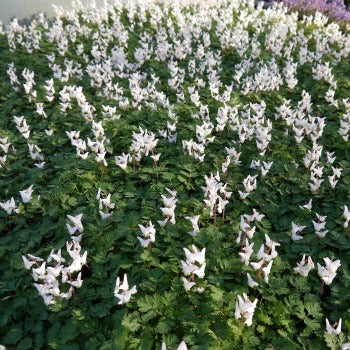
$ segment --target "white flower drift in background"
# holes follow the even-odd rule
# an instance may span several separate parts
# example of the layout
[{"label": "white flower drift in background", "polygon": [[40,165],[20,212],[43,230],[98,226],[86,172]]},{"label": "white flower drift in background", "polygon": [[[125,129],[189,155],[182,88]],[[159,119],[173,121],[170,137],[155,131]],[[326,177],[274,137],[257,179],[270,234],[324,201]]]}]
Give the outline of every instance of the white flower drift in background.
[{"label": "white flower drift in background", "polygon": [[127,274],[124,274],[123,282],[121,282],[119,277],[117,277],[116,283],[114,291],[114,296],[119,299],[118,305],[119,304],[120,305],[125,304],[129,302],[131,298],[131,296],[137,292],[136,286],[133,286],[130,290],[127,278]]},{"label": "white flower drift in background", "polygon": [[[72,261],[69,265],[64,265],[66,259],[62,257],[61,248],[56,252],[52,249],[46,261],[39,257],[28,254],[28,257],[22,256],[23,261],[26,269],[32,268],[33,277],[35,282],[34,285],[43,299],[46,305],[55,304],[58,299],[68,299],[72,297],[72,295],[76,298],[75,288],[80,288],[83,282],[81,278],[81,269],[86,263],[87,255],[87,251],[80,255],[81,249],[79,243],[73,241],[66,243],[66,249]],[[66,291],[62,292],[61,287],[66,284],[70,287]]]},{"label": "white flower drift in background", "polygon": [[251,302],[248,297],[244,292],[243,294],[243,298],[239,295],[237,296],[238,300],[236,302],[235,311],[235,315],[236,319],[239,319],[243,321],[247,326],[251,326],[252,324],[252,320],[256,306],[258,299],[255,299],[254,302]]}]

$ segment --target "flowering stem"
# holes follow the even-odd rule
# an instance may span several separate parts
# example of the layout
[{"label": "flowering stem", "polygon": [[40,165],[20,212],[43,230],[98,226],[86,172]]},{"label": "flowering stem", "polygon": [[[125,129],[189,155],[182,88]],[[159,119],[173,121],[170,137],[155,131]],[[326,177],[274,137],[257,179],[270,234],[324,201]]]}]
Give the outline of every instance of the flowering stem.
[{"label": "flowering stem", "polygon": [[319,295],[320,293],[320,297],[322,297],[324,290],[324,284],[325,284],[324,280],[322,280],[322,284],[321,285]]},{"label": "flowering stem", "polygon": [[[223,208],[222,213],[222,223],[224,223],[225,217],[225,208]],[[226,194],[225,192],[224,201],[226,201]]]},{"label": "flowering stem", "polygon": [[241,252],[243,250],[245,246],[245,242],[247,234],[247,231],[245,231],[244,234],[241,244]]},{"label": "flowering stem", "polygon": [[[261,277],[262,270],[264,266],[265,262],[265,258],[264,258],[260,268],[259,269],[256,279],[256,280],[258,283]],[[271,252],[272,248],[269,248],[266,253],[268,256]]]},{"label": "flowering stem", "polygon": [[258,273],[256,277],[256,280],[258,283],[261,277],[262,271],[265,261],[265,260],[264,258],[262,265],[261,263],[261,267],[259,269]]},{"label": "flowering stem", "polygon": [[8,171],[9,169],[3,161],[0,161],[1,165],[4,166]]},{"label": "flowering stem", "polygon": [[215,201],[214,208],[214,230],[216,230],[216,203]]},{"label": "flowering stem", "polygon": [[77,304],[78,303],[78,299],[76,294],[75,289],[76,288],[72,287],[72,293],[75,300]]}]

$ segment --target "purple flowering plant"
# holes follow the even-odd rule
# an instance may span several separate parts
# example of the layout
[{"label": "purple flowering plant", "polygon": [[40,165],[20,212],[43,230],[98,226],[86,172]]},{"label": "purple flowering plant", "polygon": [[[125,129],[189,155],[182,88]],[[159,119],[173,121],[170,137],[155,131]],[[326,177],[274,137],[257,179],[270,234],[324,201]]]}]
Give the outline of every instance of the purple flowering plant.
[{"label": "purple flowering plant", "polygon": [[287,5],[291,9],[296,10],[308,13],[312,13],[318,11],[326,15],[330,18],[337,21],[341,22],[350,21],[350,10],[346,5],[343,0],[282,0],[283,3]]}]

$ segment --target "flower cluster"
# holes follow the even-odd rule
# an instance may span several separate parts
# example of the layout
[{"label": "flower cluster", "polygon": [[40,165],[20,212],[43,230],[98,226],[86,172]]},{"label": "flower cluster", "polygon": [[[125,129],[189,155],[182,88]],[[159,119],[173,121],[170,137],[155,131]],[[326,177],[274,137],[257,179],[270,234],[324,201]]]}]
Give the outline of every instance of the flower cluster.
[{"label": "flower cluster", "polygon": [[5,163],[6,163],[7,158],[7,154],[11,151],[15,154],[16,150],[8,141],[8,137],[1,138],[0,136],[0,148],[5,154],[2,156],[0,156],[0,168],[5,167],[7,170],[8,168]]},{"label": "flower cluster", "polygon": [[297,263],[297,267],[294,268],[294,271],[304,277],[307,277],[309,273],[313,268],[314,270],[314,264],[312,260],[311,256],[307,257],[306,258],[304,253],[302,260],[301,259],[300,263]]},{"label": "flower cluster", "polygon": [[257,175],[251,176],[252,175],[248,175],[243,181],[244,191],[245,192],[243,192],[239,190],[238,191],[239,194],[241,199],[246,199],[250,193],[256,189],[257,187],[257,179],[256,181]]},{"label": "flower cluster", "polygon": [[226,186],[227,188],[227,183],[220,182],[220,176],[218,172],[215,176],[212,174],[209,176],[211,177],[205,176],[206,187],[202,187],[204,194],[204,200],[205,206],[209,208],[210,212],[210,216],[213,217],[214,215],[214,228],[216,228],[216,217],[217,213],[222,214],[224,219],[224,213],[226,205],[229,203],[227,199],[231,198],[232,192],[227,191]]},{"label": "flower cluster", "polygon": [[323,238],[325,237],[328,232],[328,230],[325,230],[326,220],[327,216],[322,216],[316,213],[316,214],[318,221],[319,222],[312,221],[315,231],[315,233],[318,237]]},{"label": "flower cluster", "polygon": [[139,236],[137,238],[140,242],[142,247],[148,247],[151,242],[155,242],[155,237],[156,231],[151,221],[149,221],[149,222],[146,226],[146,227],[140,224],[138,225],[142,233],[143,238]]},{"label": "flower cluster", "polygon": [[[205,275],[205,269],[206,265],[205,260],[205,254],[206,248],[203,248],[202,251],[198,251],[197,247],[194,245],[192,245],[192,250],[186,249],[188,248],[183,248],[186,257],[186,261],[181,260],[182,269],[185,276],[191,276],[189,280],[184,277],[182,278],[184,285],[185,290],[188,291],[197,284],[194,281],[196,276],[201,279],[203,279]],[[199,286],[197,289],[198,292],[203,292],[204,288]],[[195,264],[198,263],[198,265]]]},{"label": "flower cluster", "polygon": [[259,250],[257,254],[257,256],[259,260],[258,262],[251,262],[250,264],[253,266],[254,270],[259,270],[257,278],[258,280],[260,277],[261,271],[262,271],[264,275],[264,279],[265,283],[269,283],[269,275],[271,271],[273,260],[278,254],[276,250],[276,247],[281,245],[280,244],[270,239],[270,238],[266,233],[265,236],[265,243],[267,248],[265,250],[265,245],[263,244],[261,245]]},{"label": "flower cluster", "polygon": [[337,269],[341,266],[340,261],[341,260],[337,260],[333,261],[327,257],[323,259],[326,265],[327,266],[321,266],[318,262],[317,265],[318,269],[318,273],[322,280],[325,284],[330,285],[335,277]]},{"label": "flower cluster", "polygon": [[[71,222],[73,225],[67,223],[66,226],[73,241],[73,242],[80,243],[82,239],[83,235],[84,228],[81,221],[83,214],[79,214],[75,216],[69,215],[67,215],[67,217]],[[76,236],[74,235],[79,234]]]},{"label": "flower cluster", "polygon": [[[14,197],[11,197],[11,199],[6,201],[7,202],[0,202],[0,207],[9,215],[11,215],[13,211],[14,213],[18,214],[20,211],[19,207],[17,207]],[[19,191],[21,198],[23,203],[29,203],[32,198],[33,188],[33,184],[26,189]]]},{"label": "flower cluster", "polygon": [[252,320],[256,306],[258,299],[255,299],[254,302],[251,302],[247,295],[243,292],[243,298],[239,295],[237,296],[238,300],[236,303],[235,308],[235,315],[236,319],[241,319],[247,326],[251,326],[252,324]]},{"label": "flower cluster", "polygon": [[169,222],[173,224],[175,224],[176,221],[175,216],[175,211],[177,199],[176,200],[177,191],[169,190],[171,189],[166,188],[168,194],[167,196],[163,195],[161,195],[163,202],[164,207],[160,208],[165,218],[164,220],[159,220],[158,223],[161,227],[163,227]]},{"label": "flower cluster", "polygon": [[187,233],[194,237],[200,232],[198,224],[198,221],[200,217],[200,215],[195,215],[197,216],[192,216],[190,217],[186,216],[185,219],[190,220],[190,221],[192,225],[193,231]]},{"label": "flower cluster", "polygon": [[[87,251],[80,255],[81,247],[77,242],[66,242],[66,250],[72,260],[71,264],[66,266],[62,264],[67,261],[62,256],[60,248],[56,253],[53,249],[49,255],[46,261],[39,257],[28,254],[28,257],[22,256],[23,261],[26,269],[32,269],[33,277],[35,282],[34,285],[43,299],[46,305],[55,304],[58,298],[69,299],[73,294],[75,297],[75,288],[80,288],[83,282],[81,278],[81,269],[86,263]],[[61,292],[60,287],[65,284],[69,284],[70,286],[66,292]],[[36,268],[31,268],[35,264]],[[42,265],[38,265],[40,261]],[[47,266],[50,264],[54,266]]]},{"label": "flower cluster", "polygon": [[124,278],[122,283],[119,277],[117,277],[117,278],[114,291],[114,296],[119,299],[118,305],[119,304],[120,305],[125,304],[129,302],[131,298],[131,296],[137,292],[136,286],[133,286],[130,290],[127,278],[127,274],[124,274]]},{"label": "flower cluster", "polygon": [[[109,193],[106,198],[102,198],[101,193],[101,189],[100,187],[96,196],[96,199],[99,200],[99,213],[102,219],[105,219],[111,216],[113,212],[113,210],[110,210],[115,208],[115,203],[112,203],[111,200],[111,194]],[[104,208],[104,212],[103,210]]]}]

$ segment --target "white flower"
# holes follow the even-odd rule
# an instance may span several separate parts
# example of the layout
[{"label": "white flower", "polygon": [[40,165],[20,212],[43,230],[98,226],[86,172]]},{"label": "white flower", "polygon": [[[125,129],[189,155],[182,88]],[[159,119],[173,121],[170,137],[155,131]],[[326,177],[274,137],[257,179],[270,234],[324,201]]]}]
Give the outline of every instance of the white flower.
[{"label": "white flower", "polygon": [[184,285],[185,290],[188,291],[196,284],[193,282],[188,281],[186,278],[182,277],[182,278]]},{"label": "white flower", "polygon": [[49,129],[45,129],[45,132],[47,136],[52,136],[52,135],[54,131],[55,130]]},{"label": "white flower", "polygon": [[26,189],[22,191],[19,191],[22,199],[23,203],[27,203],[31,200],[33,191],[32,189],[33,185],[32,185]]},{"label": "white flower", "polygon": [[113,214],[111,213],[104,213],[103,211],[99,211],[99,213],[102,219],[105,219],[111,216]]},{"label": "white flower", "polygon": [[292,224],[292,240],[297,241],[302,239],[305,238],[299,235],[297,235],[297,233],[302,231],[302,230],[306,228],[306,226],[300,226],[296,224],[293,221]]},{"label": "white flower", "polygon": [[14,198],[12,197],[11,199],[5,202],[0,202],[0,207],[7,212],[7,213],[9,216],[12,212],[19,213],[19,210],[16,205],[15,202]]},{"label": "white flower", "polygon": [[82,219],[83,214],[79,214],[75,216],[67,215],[67,218],[71,220],[71,221],[79,232],[83,232],[83,226],[81,222],[81,217]]},{"label": "white flower", "polygon": [[205,260],[205,254],[206,248],[203,248],[202,251],[199,252],[195,245],[192,245],[192,252],[187,249],[188,248],[183,248],[184,251],[186,256],[186,259],[191,262],[196,262],[196,261],[200,264],[204,264]]},{"label": "white flower", "polygon": [[[117,278],[115,287],[114,292],[114,296],[119,299],[118,305],[119,303],[119,305],[128,303],[130,300],[132,295],[136,293],[137,291],[136,286],[133,286],[130,290],[128,283],[127,276],[128,275],[124,274],[124,279],[122,283],[121,284],[120,279],[118,276]],[[119,293],[120,289],[123,292]]]},{"label": "white flower", "polygon": [[[179,345],[176,350],[187,350],[187,347],[184,341],[182,341]],[[167,350],[166,344],[167,343],[163,342],[161,348],[161,350]]]},{"label": "white flower", "polygon": [[324,283],[328,285],[331,284],[336,274],[337,269],[341,266],[340,261],[341,260],[337,260],[333,261],[327,257],[322,259],[326,262],[326,266],[324,267],[317,263],[318,269],[318,273],[324,282]]},{"label": "white flower", "polygon": [[308,203],[304,205],[298,207],[302,208],[300,209],[305,209],[309,211],[311,211],[312,207],[312,199],[310,199]]},{"label": "white flower", "polygon": [[242,250],[245,252],[239,252],[240,258],[240,260],[248,266],[249,264],[250,258],[253,252],[253,250],[254,242],[249,245],[249,242],[247,238],[245,244],[245,245]]},{"label": "white flower", "polygon": [[156,162],[158,162],[160,157],[161,153],[157,153],[159,154],[151,155],[151,158]]},{"label": "white flower", "polygon": [[205,263],[199,268],[198,268],[192,272],[198,276],[198,278],[204,278],[205,274],[204,269],[205,271],[206,263]]},{"label": "white flower", "polygon": [[148,247],[148,246],[151,242],[151,240],[149,239],[144,240],[143,238],[138,236],[137,238],[140,242],[142,247],[144,248]]},{"label": "white flower", "polygon": [[274,260],[271,260],[268,265],[263,268],[262,270],[264,274],[264,279],[265,283],[268,283],[269,281],[269,274],[270,274],[273,261]]},{"label": "white flower", "polygon": [[70,235],[72,235],[77,231],[77,227],[75,226],[71,226],[70,224],[66,224],[66,226],[68,230]]},{"label": "white flower", "polygon": [[122,156],[116,156],[115,159],[116,165],[117,165],[124,170],[126,169],[127,165],[131,158],[130,154],[126,154],[126,156],[123,152]]},{"label": "white flower", "polygon": [[248,297],[244,292],[243,294],[243,299],[240,295],[236,296],[238,297],[238,301],[236,303],[235,313],[235,317],[238,319],[243,319],[245,323],[248,327],[252,325],[252,320],[258,299],[255,299],[254,302],[251,302]]},{"label": "white flower", "polygon": [[343,216],[346,220],[345,224],[344,222],[344,226],[346,229],[349,225],[350,219],[350,211],[346,205],[344,205],[344,209]]},{"label": "white flower", "polygon": [[297,263],[297,267],[294,268],[294,271],[300,274],[301,276],[306,277],[307,277],[310,271],[310,270],[314,269],[314,264],[312,260],[311,256],[305,258],[305,254],[304,253],[302,260],[301,259],[300,263]]},{"label": "white flower", "polygon": [[271,240],[269,236],[266,233],[265,235],[265,239],[266,243],[265,243],[267,247],[271,248],[272,249],[276,247],[276,246],[280,246],[280,244],[276,242]]},{"label": "white flower", "polygon": [[326,222],[320,222],[318,223],[314,221],[312,221],[315,231],[320,231],[324,229],[325,227]]},{"label": "white flower", "polygon": [[79,272],[77,279],[72,281],[68,281],[66,282],[70,284],[74,287],[79,288],[82,286],[82,282],[83,282],[81,279],[81,272]]},{"label": "white flower", "polygon": [[249,287],[253,288],[259,285],[258,284],[257,282],[253,280],[249,273],[247,273],[248,283]]},{"label": "white flower", "polygon": [[148,224],[145,228],[144,226],[140,224],[138,225],[144,237],[150,237],[155,235],[156,234],[156,230],[155,230],[154,226],[150,220]]},{"label": "white flower", "polygon": [[31,261],[26,258],[26,257],[22,255],[22,258],[26,269],[30,269],[32,266],[32,265],[36,264],[36,261],[34,260]]},{"label": "white flower", "polygon": [[199,233],[199,230],[198,221],[200,217],[200,215],[195,215],[197,216],[192,216],[190,217],[186,216],[185,219],[190,220],[192,224],[193,230],[194,231],[189,232],[190,235],[194,237],[195,236]]},{"label": "white flower", "polygon": [[339,335],[341,331],[342,319],[340,318],[338,323],[336,323],[336,328],[330,325],[329,321],[326,317],[326,329],[329,334],[334,334]]}]

